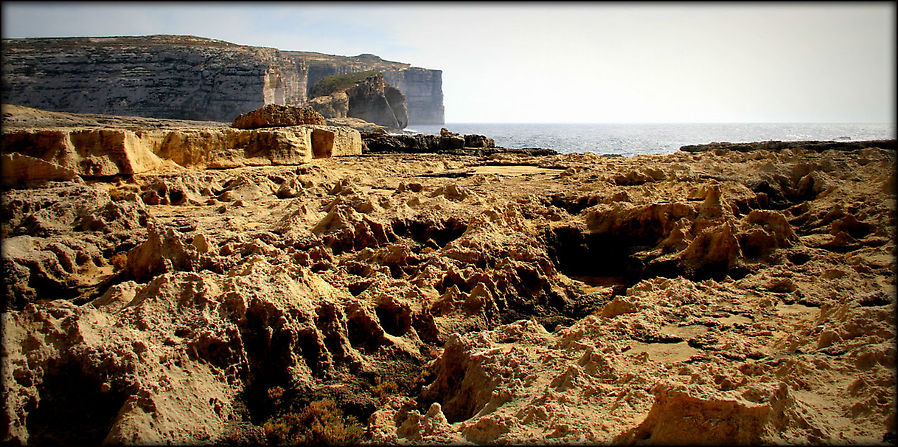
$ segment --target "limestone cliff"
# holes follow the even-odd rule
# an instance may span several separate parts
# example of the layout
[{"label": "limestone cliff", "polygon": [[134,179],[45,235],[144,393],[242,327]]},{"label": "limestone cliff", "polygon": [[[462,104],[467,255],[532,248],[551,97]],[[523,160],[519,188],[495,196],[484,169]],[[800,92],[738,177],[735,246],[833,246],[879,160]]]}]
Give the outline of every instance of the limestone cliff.
[{"label": "limestone cliff", "polygon": [[352,57],[239,45],[222,41],[189,36],[160,35],[132,37],[3,39],[3,102],[61,112],[115,114],[162,118],[221,121],[230,122],[238,115],[266,104],[305,105],[308,99],[308,88],[324,76],[371,70],[383,71],[389,83],[397,86],[409,99],[409,122],[416,123],[442,122],[441,71],[423,69],[365,54]]},{"label": "limestone cliff", "polygon": [[399,70],[389,70],[383,72],[385,82],[399,89],[406,97],[409,119],[409,124],[445,124],[442,88],[442,70],[429,70],[415,67]]}]

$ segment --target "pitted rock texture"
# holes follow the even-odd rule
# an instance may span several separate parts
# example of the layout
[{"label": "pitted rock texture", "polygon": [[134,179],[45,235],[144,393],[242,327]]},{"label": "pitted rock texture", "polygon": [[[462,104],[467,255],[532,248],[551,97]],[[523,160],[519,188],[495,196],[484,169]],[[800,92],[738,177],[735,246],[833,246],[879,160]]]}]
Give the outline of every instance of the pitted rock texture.
[{"label": "pitted rock texture", "polygon": [[233,120],[232,127],[240,129],[253,129],[269,127],[279,127],[305,125],[325,125],[325,119],[311,107],[300,107],[286,106],[274,104],[269,104],[257,109],[240,115]]},{"label": "pitted rock texture", "polygon": [[374,70],[382,72],[409,98],[408,115],[413,123],[443,123],[443,103],[441,71],[412,67],[408,64],[386,61],[374,55],[340,56],[239,45],[222,41],[191,36],[151,36],[3,39],[3,87],[2,102],[61,112],[110,114],[162,118],[230,122],[238,115],[268,104],[289,105],[307,105],[308,89],[324,76]]},{"label": "pitted rock texture", "polygon": [[273,432],[313,402],[329,399],[358,423],[363,442],[424,444],[507,443],[891,443],[895,438],[895,151],[881,148],[820,152],[796,147],[779,151],[726,151],[610,158],[587,154],[536,156],[502,153],[485,156],[390,154],[312,159],[304,164],[136,173],[126,177],[52,181],[30,188],[6,188],[2,197],[4,290],[10,298],[3,314],[4,441],[23,443],[274,443]]}]

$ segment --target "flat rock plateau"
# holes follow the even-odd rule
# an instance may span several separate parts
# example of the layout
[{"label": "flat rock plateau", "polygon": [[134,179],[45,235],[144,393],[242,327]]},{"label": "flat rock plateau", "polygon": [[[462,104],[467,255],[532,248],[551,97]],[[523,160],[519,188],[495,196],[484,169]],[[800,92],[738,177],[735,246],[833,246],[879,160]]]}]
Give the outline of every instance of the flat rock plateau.
[{"label": "flat rock plateau", "polygon": [[[871,142],[835,147],[805,144],[739,146],[713,145],[667,155],[605,157],[590,153],[540,156],[498,152],[486,155],[355,153],[355,137],[328,126],[238,130],[223,124],[53,113],[13,107],[4,108],[3,285],[6,296],[2,317],[3,441],[15,444],[223,444],[300,442],[456,444],[460,443],[895,444],[896,142]],[[320,137],[333,144],[334,152],[317,153]]]}]

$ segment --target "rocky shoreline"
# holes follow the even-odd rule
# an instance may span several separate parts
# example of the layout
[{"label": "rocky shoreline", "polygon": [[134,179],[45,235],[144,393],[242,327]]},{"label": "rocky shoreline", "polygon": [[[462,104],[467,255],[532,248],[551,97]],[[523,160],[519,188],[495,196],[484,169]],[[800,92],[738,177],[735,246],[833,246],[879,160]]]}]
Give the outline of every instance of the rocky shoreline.
[{"label": "rocky shoreline", "polygon": [[[343,442],[404,443],[760,443],[889,444],[895,442],[896,157],[894,140],[830,147],[817,142],[713,144],[664,155],[628,157],[508,151],[451,134],[421,138],[354,134],[335,144],[350,128],[327,123],[266,130],[93,116],[109,135],[189,135],[166,152],[161,145],[114,146],[109,136],[81,146],[68,125],[85,117],[4,108],[4,159],[5,184],[3,194],[3,329],[4,442],[82,444]],[[441,139],[451,146],[426,152],[387,150],[372,141],[423,147]],[[13,146],[17,131],[67,136]],[[323,140],[354,151],[314,157]],[[268,131],[279,144],[248,142]],[[25,160],[18,170],[6,170],[10,160]],[[172,146],[177,137],[154,136]]]}]

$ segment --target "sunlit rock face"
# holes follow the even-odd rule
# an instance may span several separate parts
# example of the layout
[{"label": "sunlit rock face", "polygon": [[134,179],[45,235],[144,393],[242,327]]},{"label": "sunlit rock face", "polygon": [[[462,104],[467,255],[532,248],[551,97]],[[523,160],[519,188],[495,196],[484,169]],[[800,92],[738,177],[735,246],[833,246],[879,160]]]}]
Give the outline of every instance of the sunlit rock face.
[{"label": "sunlit rock face", "polygon": [[[136,118],[100,127],[90,119],[78,127],[59,127],[23,124],[14,118],[5,121],[2,137],[2,185],[7,186],[24,185],[53,180],[92,179],[140,174],[203,169],[217,169],[265,165],[293,165],[305,163],[315,158],[360,155],[362,151],[361,133],[349,127],[324,125],[325,120],[311,109],[299,109],[299,113],[284,112],[285,106],[270,105],[241,116],[236,124],[259,128],[243,129],[221,126],[189,127],[182,122]],[[47,112],[20,106],[4,106],[4,114],[10,116],[30,116],[43,114],[45,123],[54,121]],[[73,115],[59,113],[68,119],[77,120]],[[139,127],[152,122],[156,127]]]},{"label": "sunlit rock face", "polygon": [[3,69],[4,79],[3,102],[66,112],[80,112],[218,121],[229,121],[239,114],[259,107],[267,103],[297,101],[303,99],[305,85],[300,79],[304,68],[301,63],[280,57],[276,49],[246,47],[215,40],[178,36],[151,36],[147,37],[49,39],[13,39],[4,41]]},{"label": "sunlit rock face", "polygon": [[3,39],[3,102],[61,112],[90,113],[229,122],[238,115],[267,104],[304,105],[308,98],[308,88],[321,78],[329,75],[374,70],[386,72],[402,93],[409,92],[410,102],[409,115],[412,122],[442,122],[441,71],[412,68],[407,64],[385,61],[374,55],[347,57],[239,45],[221,41],[190,36],[145,36],[137,37]]}]

